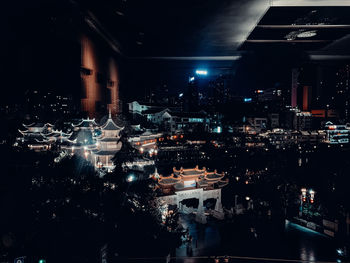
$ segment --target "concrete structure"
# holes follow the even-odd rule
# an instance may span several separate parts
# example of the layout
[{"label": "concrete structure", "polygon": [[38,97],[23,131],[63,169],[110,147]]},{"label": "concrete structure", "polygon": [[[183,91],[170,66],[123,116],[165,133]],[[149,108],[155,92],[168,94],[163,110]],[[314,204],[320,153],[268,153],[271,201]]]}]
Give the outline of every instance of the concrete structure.
[{"label": "concrete structure", "polygon": [[205,111],[195,112],[186,112],[174,111],[167,108],[161,111],[147,114],[147,120],[159,126],[165,130],[172,132],[181,131],[191,131],[197,127],[201,127],[204,131],[209,129],[210,119]]},{"label": "concrete structure", "polygon": [[327,122],[325,126],[326,130],[326,137],[325,142],[331,144],[336,144],[349,143],[349,139],[350,131],[349,127],[346,125],[335,125],[331,122]]},{"label": "concrete structure", "polygon": [[312,116],[311,112],[300,111],[296,111],[294,115],[294,119],[293,124],[295,130],[311,130],[312,128]]},{"label": "concrete structure", "polygon": [[252,118],[247,118],[247,120],[251,125],[255,132],[260,132],[267,129],[267,118],[264,118],[254,117]]},{"label": "concrete structure", "polygon": [[270,113],[268,116],[270,124],[271,125],[269,125],[271,129],[277,128],[280,127],[279,120],[279,114],[277,113]]},{"label": "concrete structure", "polygon": [[134,135],[129,137],[128,140],[134,148],[139,150],[142,153],[149,153],[150,155],[157,154],[158,150],[158,147],[157,142],[164,139],[163,137],[163,133],[153,133],[149,131],[145,131],[144,133],[138,135]]},{"label": "concrete structure", "polygon": [[223,218],[223,213],[221,201],[221,188],[228,184],[228,179],[224,180],[224,173],[219,174],[216,170],[213,172],[208,172],[204,166],[201,170],[197,166],[194,168],[177,170],[174,166],[172,175],[163,176],[156,173],[152,176],[158,180],[158,185],[162,190],[163,195],[158,197],[158,200],[168,205],[176,205],[180,211],[185,212],[187,207],[181,203],[183,200],[195,198],[199,200],[198,208],[193,211],[196,213],[196,220],[202,223],[206,223],[205,209],[203,202],[208,199],[216,199],[215,209],[214,210],[216,214],[220,214]]}]

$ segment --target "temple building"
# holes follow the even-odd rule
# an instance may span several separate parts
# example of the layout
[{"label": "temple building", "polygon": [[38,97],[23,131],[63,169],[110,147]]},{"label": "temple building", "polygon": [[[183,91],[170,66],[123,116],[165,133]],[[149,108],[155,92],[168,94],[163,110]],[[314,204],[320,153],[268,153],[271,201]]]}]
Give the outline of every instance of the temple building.
[{"label": "temple building", "polygon": [[162,193],[158,198],[158,200],[168,205],[176,205],[182,213],[190,210],[182,202],[183,200],[196,198],[200,201],[197,209],[190,212],[196,212],[196,220],[202,223],[206,223],[206,217],[204,213],[205,211],[203,201],[210,199],[215,199],[215,209],[212,211],[214,215],[219,218],[223,218],[223,213],[221,201],[221,188],[228,184],[228,179],[224,179],[225,175],[224,173],[219,173],[215,170],[211,173],[204,167],[200,170],[197,165],[195,168],[186,169],[182,168],[178,171],[174,166],[172,174],[166,176],[160,175],[156,172],[152,176],[157,179],[158,185]]},{"label": "temple building", "polygon": [[99,126],[94,119],[86,118],[88,119],[82,119],[79,123],[75,124],[72,124],[73,130],[75,134],[77,146],[90,146],[95,144],[94,136],[96,132],[99,128]]},{"label": "temple building", "polygon": [[[115,166],[112,159],[121,148],[122,142],[119,141],[120,137],[120,132],[124,128],[118,126],[112,119],[111,109],[107,121],[101,126],[96,123],[95,119],[83,119],[75,124],[72,123],[65,133],[61,130],[55,130],[52,124],[35,123],[28,125],[23,125],[27,130],[19,130],[21,136],[17,140],[16,145],[23,144],[36,151],[45,151],[51,149],[52,144],[58,147],[54,149],[59,149],[66,154],[77,154],[90,161],[96,169],[100,169],[107,172],[111,172]],[[134,166],[142,170],[145,165],[151,165],[155,163],[150,160],[146,163],[143,159],[133,163],[128,163],[127,166],[134,167]],[[59,161],[61,159],[57,157],[55,160]]]},{"label": "temple building", "polygon": [[119,140],[120,136],[120,131],[123,130],[123,127],[119,127],[113,120],[111,116],[111,111],[107,120],[105,124],[101,126],[100,130],[100,134],[94,137],[94,141],[96,139],[95,148],[91,150],[91,156],[90,158],[96,169],[97,168],[106,168],[108,172],[111,172],[115,166],[112,160],[116,152],[118,152],[121,148],[122,144]]},{"label": "temple building", "polygon": [[94,118],[92,119],[89,118],[89,117],[86,119],[82,119],[79,123],[75,124],[72,123],[72,128],[73,126],[74,131],[85,130],[91,130],[99,126],[96,122]]},{"label": "temple building", "polygon": [[162,139],[163,133],[153,133],[149,131],[146,131],[142,133],[142,134],[130,136],[128,140],[134,148],[140,151],[140,153],[147,153],[151,156],[158,153],[158,147],[157,142]]},{"label": "temple building", "polygon": [[34,123],[27,125],[23,124],[23,125],[26,129],[26,131],[25,132],[33,134],[38,133],[42,133],[46,131],[51,131],[53,125],[49,123]]},{"label": "temple building", "polygon": [[66,133],[61,130],[55,130],[53,125],[48,123],[45,124],[41,123],[34,123],[29,125],[22,124],[27,130],[18,130],[22,136],[16,139],[20,142],[24,143],[27,147],[36,151],[44,151],[50,149],[52,144],[70,143],[74,143],[74,140],[71,139],[73,132],[69,133]]}]

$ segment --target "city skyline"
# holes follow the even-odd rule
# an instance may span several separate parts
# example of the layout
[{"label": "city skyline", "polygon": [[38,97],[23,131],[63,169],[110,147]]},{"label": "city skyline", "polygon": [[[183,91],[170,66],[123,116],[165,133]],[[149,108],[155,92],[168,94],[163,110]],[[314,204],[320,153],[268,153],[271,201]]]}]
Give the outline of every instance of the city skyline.
[{"label": "city skyline", "polygon": [[267,262],[339,263],[350,261],[350,197],[348,192],[350,163],[350,1],[300,0],[194,0],[169,2],[157,0],[146,1],[130,0],[71,0],[27,1],[19,0],[4,3],[0,22],[4,38],[0,45],[0,68],[2,91],[0,98],[0,114],[2,122],[0,135],[0,262],[30,263],[91,262],[131,262],[202,263]]}]

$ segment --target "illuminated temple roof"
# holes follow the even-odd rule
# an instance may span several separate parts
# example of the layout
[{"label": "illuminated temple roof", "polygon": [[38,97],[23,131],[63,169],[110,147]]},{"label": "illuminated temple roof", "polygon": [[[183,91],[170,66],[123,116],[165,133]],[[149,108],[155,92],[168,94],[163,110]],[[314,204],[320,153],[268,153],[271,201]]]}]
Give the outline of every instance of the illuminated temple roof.
[{"label": "illuminated temple roof", "polygon": [[49,123],[43,123],[35,122],[27,125],[25,124],[21,124],[26,128],[35,127],[42,128],[47,127],[51,127],[55,126]]},{"label": "illuminated temple roof", "polygon": [[79,123],[75,124],[72,124],[73,127],[80,128],[88,128],[98,126],[98,125],[95,121],[95,119],[91,119],[87,118],[88,119],[82,119]]},{"label": "illuminated temple roof", "polygon": [[159,186],[163,188],[172,188],[176,191],[197,188],[220,188],[228,184],[228,179],[224,180],[225,173],[219,173],[215,170],[212,172],[208,172],[205,167],[199,169],[197,165],[195,168],[186,169],[180,168],[178,171],[174,166],[173,173],[167,176],[159,175],[157,174]]},{"label": "illuminated temple roof", "polygon": [[105,124],[101,126],[101,129],[106,130],[121,130],[125,127],[119,127],[113,120],[111,116],[111,112],[109,112],[109,115],[107,120]]},{"label": "illuminated temple roof", "polygon": [[73,133],[66,133],[61,130],[55,130],[53,125],[49,123],[34,123],[27,125],[23,124],[23,126],[27,129],[23,131],[22,130],[18,130],[19,132],[22,136],[23,141],[29,142],[33,144],[34,143],[50,143],[58,141],[62,142],[65,141],[73,142],[74,141],[70,139]]}]

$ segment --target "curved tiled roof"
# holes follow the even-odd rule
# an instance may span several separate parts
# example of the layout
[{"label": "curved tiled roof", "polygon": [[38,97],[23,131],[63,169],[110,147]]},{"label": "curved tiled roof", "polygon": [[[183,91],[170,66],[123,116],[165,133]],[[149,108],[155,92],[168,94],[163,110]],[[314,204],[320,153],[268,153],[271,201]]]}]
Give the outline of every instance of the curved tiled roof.
[{"label": "curved tiled roof", "polygon": [[204,171],[200,170],[193,169],[189,170],[184,170],[182,173],[183,176],[200,175],[204,173]]},{"label": "curved tiled roof", "polygon": [[105,124],[101,126],[101,129],[106,130],[121,130],[125,128],[123,127],[119,127],[113,120],[111,115],[111,111],[110,110],[108,117],[108,118]]},{"label": "curved tiled roof", "polygon": [[26,125],[27,124],[22,124],[25,128],[32,127],[34,127],[43,128],[48,126],[53,127],[53,125],[49,123],[43,123],[37,122],[33,122],[33,123]]},{"label": "curved tiled roof", "polygon": [[163,178],[165,179],[161,179],[157,182],[160,184],[167,185],[171,185],[176,184],[179,180],[180,179],[170,178]]},{"label": "curved tiled roof", "polygon": [[222,187],[226,186],[229,182],[229,180],[227,179],[225,180],[221,180],[218,182],[218,186],[221,187]]},{"label": "curved tiled roof", "polygon": [[207,173],[205,177],[206,177],[207,180],[215,180],[220,179],[224,177],[224,174],[219,174],[214,172],[212,173]]},{"label": "curved tiled roof", "polygon": [[184,182],[180,182],[176,184],[175,185],[175,189],[178,190],[183,190],[185,187],[183,183]]},{"label": "curved tiled roof", "polygon": [[95,121],[95,119],[91,119],[87,118],[89,119],[82,119],[81,122],[80,122],[77,124],[72,124],[73,127],[90,127],[90,123],[94,126],[98,126],[98,125]]},{"label": "curved tiled roof", "polygon": [[108,119],[106,123],[101,127],[101,129],[106,130],[122,130],[123,128],[116,125],[112,119]]},{"label": "curved tiled roof", "polygon": [[198,185],[202,187],[207,186],[208,186],[208,181],[204,179],[198,181]]},{"label": "curved tiled roof", "polygon": [[199,170],[197,165],[195,168],[189,169],[183,169],[177,170],[173,167],[173,173],[166,176],[160,175],[160,179],[157,181],[161,185],[166,185],[170,186],[173,185],[176,190],[181,190],[186,189],[184,182],[190,180],[196,183],[196,187],[199,188],[208,186],[212,186],[217,183],[217,187],[222,187],[228,184],[228,179],[222,180],[226,174],[222,173],[220,174],[215,170],[212,172],[207,172],[205,168]]}]

